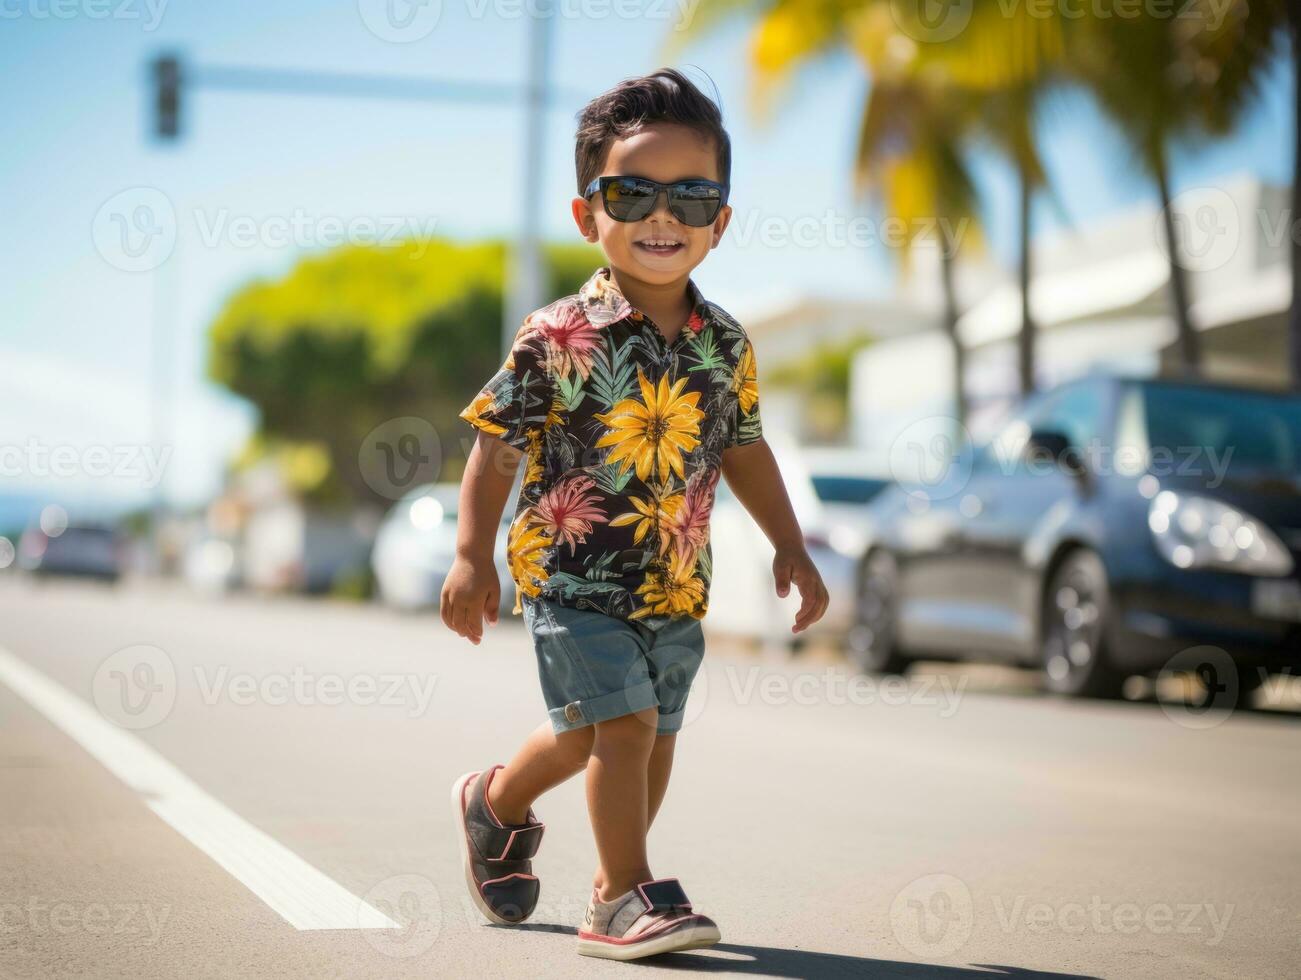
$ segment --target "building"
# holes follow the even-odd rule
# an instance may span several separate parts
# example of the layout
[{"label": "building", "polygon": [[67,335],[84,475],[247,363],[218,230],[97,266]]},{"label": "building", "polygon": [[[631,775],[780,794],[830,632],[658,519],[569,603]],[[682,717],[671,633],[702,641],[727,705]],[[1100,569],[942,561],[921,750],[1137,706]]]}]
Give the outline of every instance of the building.
[{"label": "building", "polygon": [[[1036,326],[1035,385],[1046,387],[1096,367],[1146,374],[1168,373],[1176,367],[1176,326],[1170,310],[1170,266],[1159,208],[1130,210],[1080,229],[1069,229],[1036,239],[1030,301]],[[1188,272],[1192,322],[1201,339],[1203,373],[1209,378],[1270,386],[1287,385],[1287,317],[1291,299],[1289,256],[1291,237],[1287,189],[1240,176],[1220,186],[1192,189],[1177,196],[1172,207],[1181,261]],[[888,450],[901,442],[920,445],[952,430],[952,350],[935,317],[915,330],[905,330],[862,349],[854,358],[851,387],[853,442],[867,448]],[[996,285],[965,309],[957,328],[967,354],[964,376],[970,403],[968,430],[979,439],[1019,395],[1017,339],[1021,320],[1021,296],[1014,274],[1004,273]]]}]

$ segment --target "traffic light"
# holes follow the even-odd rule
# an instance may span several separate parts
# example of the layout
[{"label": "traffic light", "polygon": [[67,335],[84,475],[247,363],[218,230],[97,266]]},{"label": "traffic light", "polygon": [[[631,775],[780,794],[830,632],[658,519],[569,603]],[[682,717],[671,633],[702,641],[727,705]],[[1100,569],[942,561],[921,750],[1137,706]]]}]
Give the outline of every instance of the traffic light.
[{"label": "traffic light", "polygon": [[179,137],[181,120],[181,65],[178,57],[170,55],[156,57],[153,63],[153,75],[155,95],[155,136],[161,140],[172,141]]}]

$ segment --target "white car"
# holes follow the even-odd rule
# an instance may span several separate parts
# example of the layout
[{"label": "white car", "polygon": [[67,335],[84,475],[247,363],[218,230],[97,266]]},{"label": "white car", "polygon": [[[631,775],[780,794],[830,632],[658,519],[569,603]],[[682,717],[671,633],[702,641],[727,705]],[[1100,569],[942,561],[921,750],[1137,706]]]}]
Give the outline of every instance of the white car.
[{"label": "white car", "polygon": [[[397,502],[386,516],[377,535],[372,554],[372,562],[379,598],[387,605],[402,609],[437,608],[443,583],[455,558],[456,524],[460,488],[456,483],[422,485]],[[500,523],[495,548],[495,561],[501,586],[500,617],[504,622],[514,605],[515,589],[506,560],[505,543],[515,496],[513,491]]]},{"label": "white car", "polygon": [[796,648],[807,636],[825,636],[844,643],[853,630],[860,564],[868,546],[868,525],[863,513],[866,503],[889,483],[877,459],[851,450],[828,447],[799,447],[784,440],[769,438],[809,552],[828,589],[830,602],[821,620],[799,635],[790,632],[801,601],[794,586],[784,599],[776,595],[772,574],[773,547],[723,480],[719,484],[711,524],[711,550],[714,564],[707,623],[712,630],[764,642],[785,642]]}]

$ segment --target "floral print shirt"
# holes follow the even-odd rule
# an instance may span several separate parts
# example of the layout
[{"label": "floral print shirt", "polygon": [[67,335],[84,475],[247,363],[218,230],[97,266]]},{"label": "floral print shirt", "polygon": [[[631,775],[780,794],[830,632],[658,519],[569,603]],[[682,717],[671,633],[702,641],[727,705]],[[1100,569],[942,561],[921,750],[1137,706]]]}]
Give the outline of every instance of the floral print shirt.
[{"label": "floral print shirt", "polygon": [[675,617],[704,617],[712,569],[709,523],[724,450],[762,438],[754,352],[745,330],[718,306],[704,300],[693,280],[687,283],[693,310],[672,344],[649,317],[631,306],[602,266],[578,291],[527,316],[503,364],[458,416],[527,454],[519,498],[508,536],[508,561],[517,590],[514,613],[521,613],[521,594],[655,626]]}]

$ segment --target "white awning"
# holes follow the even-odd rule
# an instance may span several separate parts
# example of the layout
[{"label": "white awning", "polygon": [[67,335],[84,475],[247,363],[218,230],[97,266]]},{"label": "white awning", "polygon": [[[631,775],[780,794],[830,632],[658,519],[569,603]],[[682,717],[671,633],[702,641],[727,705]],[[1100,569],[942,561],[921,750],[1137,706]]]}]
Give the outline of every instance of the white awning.
[{"label": "white awning", "polygon": [[[1128,313],[1166,286],[1169,275],[1169,263],[1159,250],[1150,249],[1068,271],[1039,275],[1032,280],[1030,293],[1032,317],[1039,328],[1051,328],[1078,320],[1107,318]],[[958,332],[968,347],[976,347],[1013,336],[1021,327],[1021,294],[1016,283],[1004,283],[959,319]]]},{"label": "white awning", "polygon": [[1240,287],[1229,289],[1219,289],[1193,304],[1190,314],[1196,329],[1205,330],[1253,320],[1272,315],[1285,314],[1290,308],[1292,296],[1291,272],[1286,263],[1280,262],[1265,268]]}]

